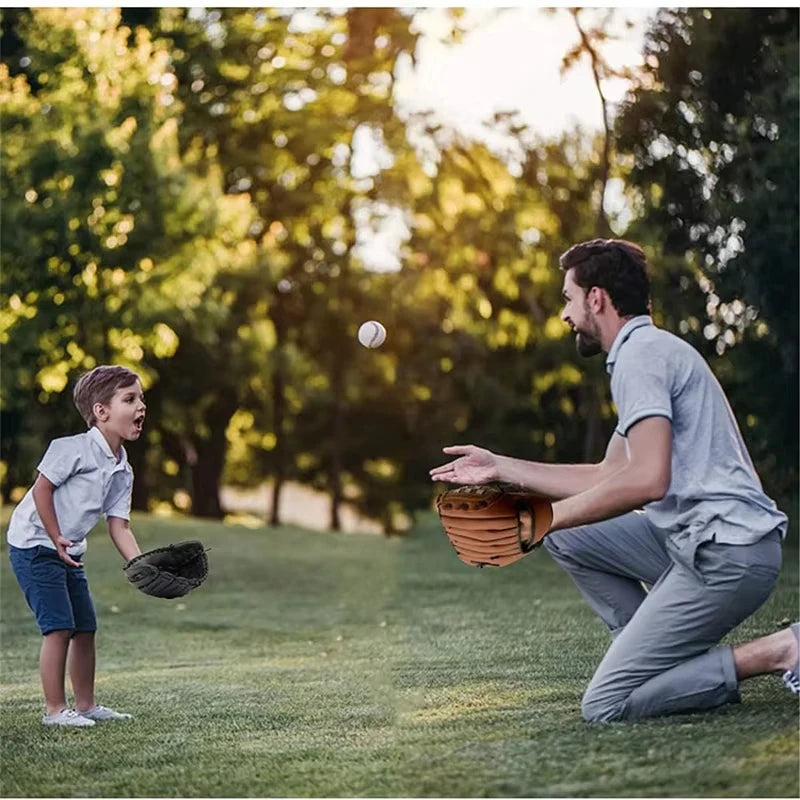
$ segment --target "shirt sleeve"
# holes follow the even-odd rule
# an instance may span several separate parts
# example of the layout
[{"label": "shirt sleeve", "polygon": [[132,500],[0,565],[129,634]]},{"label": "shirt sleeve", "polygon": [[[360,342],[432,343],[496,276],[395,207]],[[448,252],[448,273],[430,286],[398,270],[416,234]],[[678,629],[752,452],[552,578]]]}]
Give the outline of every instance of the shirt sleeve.
[{"label": "shirt sleeve", "polygon": [[117,517],[126,520],[130,519],[133,480],[132,472],[119,472],[114,475],[108,492],[104,501],[103,512],[107,520],[110,517]]},{"label": "shirt sleeve", "polygon": [[671,381],[668,364],[663,358],[655,356],[651,358],[619,362],[614,371],[611,388],[613,397],[618,413],[617,433],[625,437],[633,425],[647,417],[660,416],[672,420],[672,401],[670,389]]},{"label": "shirt sleeve", "polygon": [[59,486],[72,476],[81,472],[83,464],[83,452],[79,444],[69,438],[60,438],[52,441],[37,467],[38,471],[55,486]]}]

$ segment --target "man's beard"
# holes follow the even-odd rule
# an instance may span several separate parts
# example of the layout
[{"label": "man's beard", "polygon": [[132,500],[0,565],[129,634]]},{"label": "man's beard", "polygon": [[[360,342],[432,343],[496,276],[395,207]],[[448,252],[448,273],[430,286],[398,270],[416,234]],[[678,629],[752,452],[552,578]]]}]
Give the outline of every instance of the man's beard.
[{"label": "man's beard", "polygon": [[591,334],[584,332],[578,332],[576,336],[576,348],[578,353],[583,357],[591,357],[597,355],[602,352],[602,346],[600,340]]}]

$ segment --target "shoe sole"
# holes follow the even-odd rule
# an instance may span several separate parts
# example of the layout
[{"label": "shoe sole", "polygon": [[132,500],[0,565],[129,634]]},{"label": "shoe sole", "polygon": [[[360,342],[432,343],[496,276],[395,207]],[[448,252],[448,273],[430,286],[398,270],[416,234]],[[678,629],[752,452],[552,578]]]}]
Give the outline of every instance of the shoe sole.
[{"label": "shoe sole", "polygon": [[95,723],[94,721],[88,720],[93,723],[91,725],[79,724],[68,724],[52,722],[42,722],[42,725],[46,727],[74,728],[87,728],[94,727]]}]

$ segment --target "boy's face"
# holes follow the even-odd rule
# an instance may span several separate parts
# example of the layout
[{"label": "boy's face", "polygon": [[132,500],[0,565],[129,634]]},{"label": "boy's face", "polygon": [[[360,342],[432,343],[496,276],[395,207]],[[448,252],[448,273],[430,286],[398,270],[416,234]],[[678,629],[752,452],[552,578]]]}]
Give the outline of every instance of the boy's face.
[{"label": "boy's face", "polygon": [[117,388],[108,404],[97,403],[94,407],[95,416],[103,432],[113,434],[123,440],[134,441],[138,439],[141,434],[146,410],[143,393],[138,379],[131,385]]}]

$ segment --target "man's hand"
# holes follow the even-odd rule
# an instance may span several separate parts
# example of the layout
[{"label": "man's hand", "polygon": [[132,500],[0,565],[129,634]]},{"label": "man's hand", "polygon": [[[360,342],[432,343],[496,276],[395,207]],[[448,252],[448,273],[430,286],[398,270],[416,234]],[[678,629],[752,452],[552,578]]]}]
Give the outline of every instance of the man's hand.
[{"label": "man's hand", "polygon": [[453,461],[430,470],[429,474],[432,480],[451,483],[468,484],[483,484],[500,480],[500,471],[497,456],[490,451],[473,445],[458,445],[443,448],[443,452],[461,456]]}]

